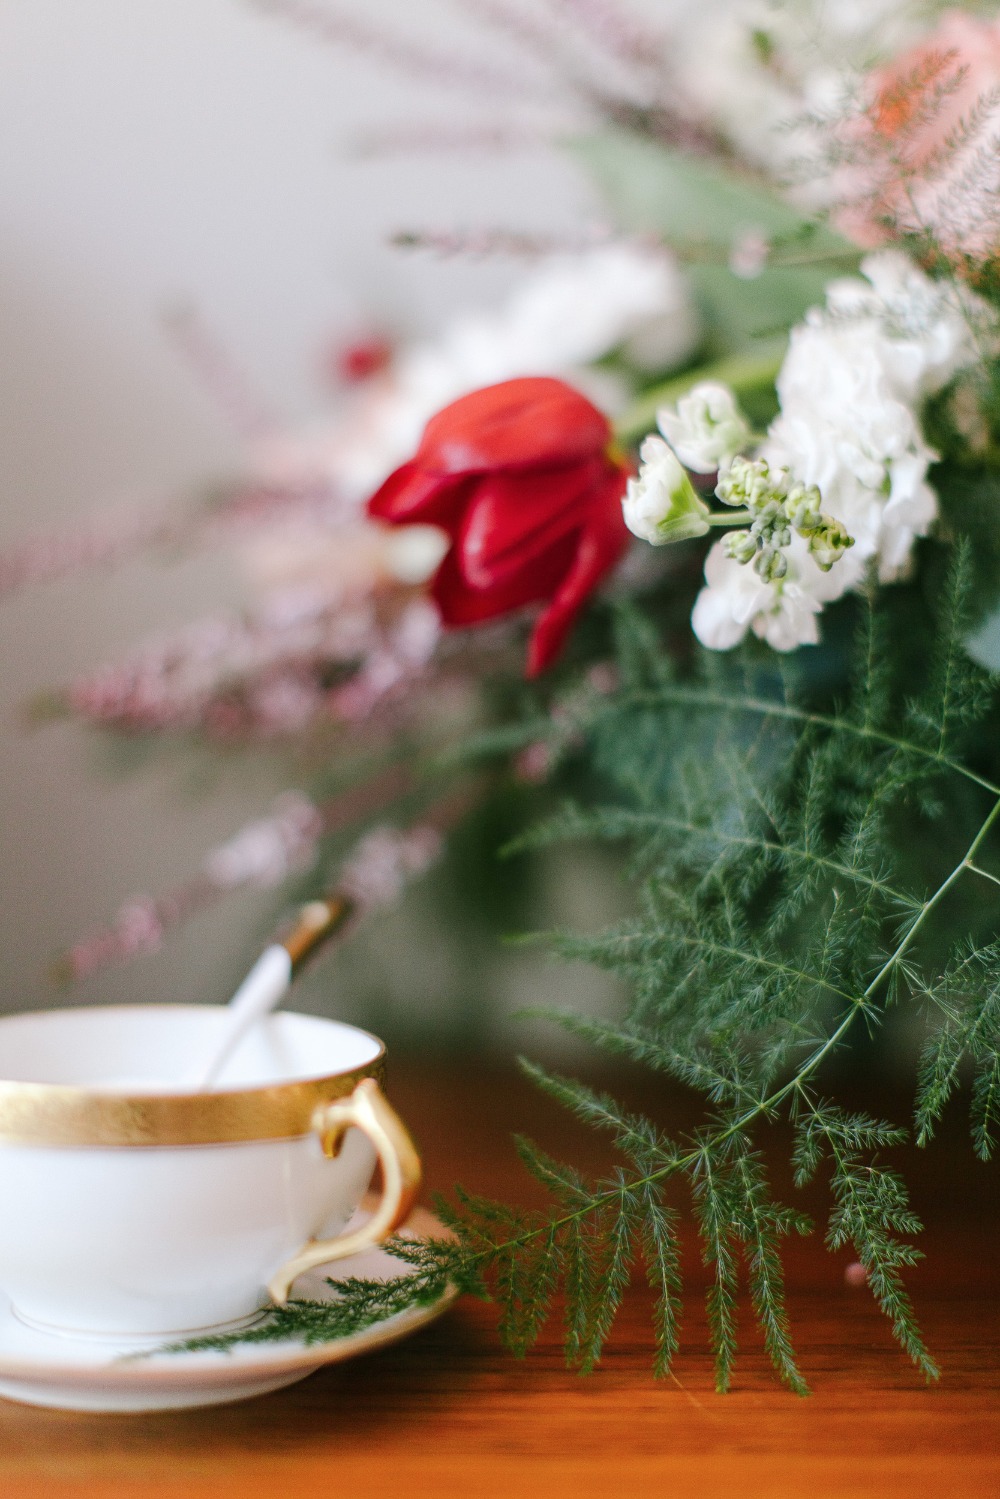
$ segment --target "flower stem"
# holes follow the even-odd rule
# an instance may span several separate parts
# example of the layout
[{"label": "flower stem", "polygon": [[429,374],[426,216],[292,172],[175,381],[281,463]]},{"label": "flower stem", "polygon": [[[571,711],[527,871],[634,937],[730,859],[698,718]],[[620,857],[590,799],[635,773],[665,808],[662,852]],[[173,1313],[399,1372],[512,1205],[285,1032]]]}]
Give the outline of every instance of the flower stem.
[{"label": "flower stem", "polygon": [[671,1154],[664,1164],[640,1175],[625,1177],[622,1182],[589,1198],[584,1206],[569,1211],[552,1220],[473,1252],[472,1261],[482,1264],[501,1253],[516,1250],[546,1234],[553,1234],[570,1224],[582,1220],[603,1206],[614,1205],[623,1190],[636,1190],[688,1171],[705,1161],[706,1155],[763,1117],[768,1119],[789,1097],[802,1093],[805,1084],[811,1080],[829,1054],[836,1049],[860,1014],[866,1013],[875,997],[896,974],[906,954],[927,919],[966,871],[981,873],[973,860],[1000,816],[1000,796],[996,799],[964,856],[921,905],[900,936],[896,946],[862,993],[849,996],[849,1005],[827,1037],[816,1042],[792,1076],[766,1096],[756,1100],[729,1123],[681,1154]]},{"label": "flower stem", "polygon": [[642,394],[636,402],[618,418],[614,425],[616,438],[625,445],[633,444],[655,429],[657,411],[661,406],[674,403],[695,385],[704,380],[716,381],[729,386],[742,401],[764,391],[771,391],[784,358],[786,345],[783,339],[779,344],[769,344],[764,352],[753,355],[730,355],[701,365],[674,377]]},{"label": "flower stem", "polygon": [[704,517],[707,524],[716,527],[726,527],[741,526],[749,522],[752,518],[749,509],[737,509],[726,512],[712,512]]}]

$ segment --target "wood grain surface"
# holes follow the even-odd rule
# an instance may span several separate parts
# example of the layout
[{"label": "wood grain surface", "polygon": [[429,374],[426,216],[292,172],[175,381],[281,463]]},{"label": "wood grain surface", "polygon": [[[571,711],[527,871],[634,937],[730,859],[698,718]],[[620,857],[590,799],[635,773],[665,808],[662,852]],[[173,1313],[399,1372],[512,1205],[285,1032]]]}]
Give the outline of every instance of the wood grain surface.
[{"label": "wood grain surface", "polygon": [[[497,1344],[494,1309],[466,1300],[438,1324],[391,1350],[322,1371],[288,1390],[233,1406],[157,1415],[94,1415],[48,1411],[0,1401],[0,1499],[126,1499],[133,1495],[204,1499],[402,1494],[409,1496],[659,1496],[768,1499],[917,1499],[929,1495],[972,1499],[999,1494],[1000,1336],[997,1170],[974,1163],[958,1121],[930,1152],[906,1152],[900,1160],[928,1226],[923,1245],[929,1257],[909,1278],[927,1337],[945,1375],[929,1389],[897,1349],[866,1291],[844,1285],[845,1258],[828,1257],[817,1237],[796,1247],[788,1269],[796,1346],[814,1394],[801,1400],[775,1385],[748,1316],[734,1393],[714,1395],[700,1299],[696,1246],[687,1255],[691,1288],[675,1379],[653,1381],[647,1299],[641,1286],[630,1297],[600,1371],[585,1380],[564,1370],[556,1326],[523,1363],[508,1357]],[[395,1067],[389,1091],[422,1142],[432,1189],[456,1181],[501,1195],[531,1199],[506,1137],[513,1125],[585,1165],[602,1165],[594,1140],[508,1074],[439,1064]]]}]

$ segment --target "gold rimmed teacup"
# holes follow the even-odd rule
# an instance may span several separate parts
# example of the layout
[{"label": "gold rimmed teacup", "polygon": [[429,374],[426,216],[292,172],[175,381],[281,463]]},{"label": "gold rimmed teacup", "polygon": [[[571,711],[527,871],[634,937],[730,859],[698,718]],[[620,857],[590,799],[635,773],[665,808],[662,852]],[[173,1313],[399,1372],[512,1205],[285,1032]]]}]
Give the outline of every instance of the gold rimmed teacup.
[{"label": "gold rimmed teacup", "polygon": [[[254,1027],[211,1092],[171,1091],[171,1085],[225,1017],[223,1009],[169,1004],[51,1011],[0,1019],[0,1195],[6,1207],[0,1238],[0,1284],[25,1320],[64,1331],[113,1336],[166,1336],[239,1321],[265,1304],[264,1286],[282,1303],[295,1276],[308,1267],[354,1254],[389,1235],[412,1207],[420,1179],[420,1160],[405,1127],[381,1093],[386,1049],[376,1036],[337,1022],[282,1011]],[[343,1234],[379,1159],[384,1183],[380,1207],[362,1228]]]}]

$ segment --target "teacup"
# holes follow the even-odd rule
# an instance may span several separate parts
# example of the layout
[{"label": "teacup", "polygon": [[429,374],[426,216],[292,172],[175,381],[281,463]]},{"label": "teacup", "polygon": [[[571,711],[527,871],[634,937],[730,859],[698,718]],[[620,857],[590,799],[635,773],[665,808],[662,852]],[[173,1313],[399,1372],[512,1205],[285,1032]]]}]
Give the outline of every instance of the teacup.
[{"label": "teacup", "polygon": [[[380,1092],[386,1049],[376,1037],[344,1023],[288,1012],[272,1015],[252,1029],[210,1092],[184,1093],[177,1086],[194,1056],[206,1054],[226,1012],[220,1007],[159,1005],[68,1009],[0,1018],[0,1285],[20,1319],[44,1330],[114,1341],[171,1339],[239,1325],[271,1301],[284,1304],[295,1276],[308,1268],[346,1257],[388,1237],[410,1212],[420,1181],[420,1160],[406,1129]],[[345,1233],[379,1159],[384,1189],[375,1213],[358,1228]]]}]

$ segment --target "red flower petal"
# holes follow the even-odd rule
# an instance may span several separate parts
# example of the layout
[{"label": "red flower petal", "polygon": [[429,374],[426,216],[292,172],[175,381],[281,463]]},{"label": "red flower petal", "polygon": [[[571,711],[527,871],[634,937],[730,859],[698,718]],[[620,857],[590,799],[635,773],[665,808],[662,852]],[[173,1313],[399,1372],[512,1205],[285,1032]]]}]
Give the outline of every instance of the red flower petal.
[{"label": "red flower petal", "polygon": [[603,456],[557,469],[489,474],[476,481],[454,548],[461,576],[474,588],[488,588],[524,568],[530,568],[541,554],[583,524],[595,490],[606,477],[608,465]]},{"label": "red flower petal", "polygon": [[617,562],[628,546],[630,537],[622,516],[621,499],[626,479],[625,471],[619,469],[611,471],[600,499],[590,507],[587,521],[579,537],[573,564],[557,587],[551,602],[538,619],[530,642],[527,669],[528,678],[536,676],[546,669],[559,654],[577,615],[588,597]]},{"label": "red flower petal", "polygon": [[366,503],[369,516],[395,524],[433,524],[448,528],[456,521],[463,501],[466,482],[463,476],[451,476],[429,471],[412,461],[396,469]]},{"label": "red flower petal", "polygon": [[512,380],[471,392],[442,409],[427,424],[415,460],[423,468],[454,475],[501,469],[560,465],[604,451],[612,435],[608,420],[581,394],[560,380],[539,377]]},{"label": "red flower petal", "polygon": [[577,535],[571,533],[550,549],[529,568],[517,570],[500,581],[481,588],[472,587],[462,574],[454,550],[447,554],[434,577],[431,592],[444,624],[450,626],[470,625],[511,613],[552,596],[573,563],[577,545]]}]

